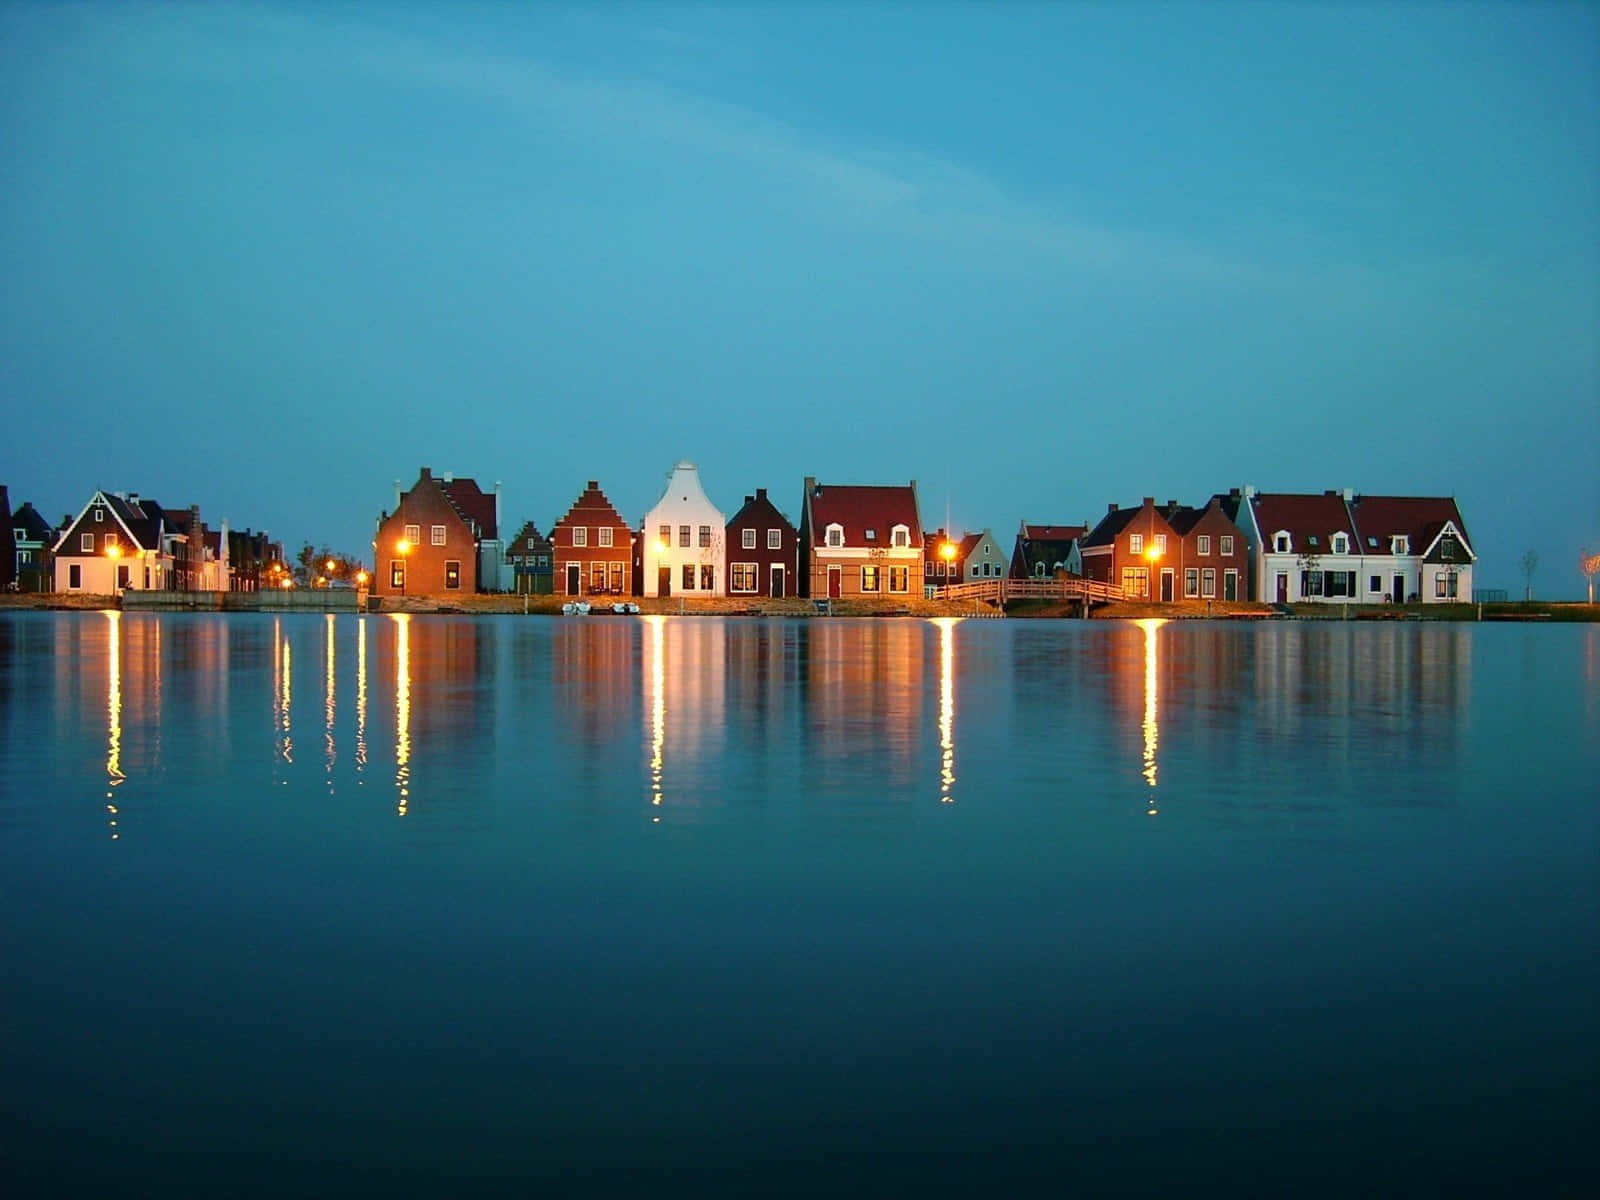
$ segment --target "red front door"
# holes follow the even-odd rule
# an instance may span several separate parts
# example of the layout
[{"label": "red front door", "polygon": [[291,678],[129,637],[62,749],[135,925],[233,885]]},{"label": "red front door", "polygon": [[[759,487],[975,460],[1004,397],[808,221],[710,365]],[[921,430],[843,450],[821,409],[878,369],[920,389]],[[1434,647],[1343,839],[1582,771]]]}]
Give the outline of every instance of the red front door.
[{"label": "red front door", "polygon": [[842,568],[831,565],[828,569],[828,599],[837,599],[841,597],[842,591]]}]

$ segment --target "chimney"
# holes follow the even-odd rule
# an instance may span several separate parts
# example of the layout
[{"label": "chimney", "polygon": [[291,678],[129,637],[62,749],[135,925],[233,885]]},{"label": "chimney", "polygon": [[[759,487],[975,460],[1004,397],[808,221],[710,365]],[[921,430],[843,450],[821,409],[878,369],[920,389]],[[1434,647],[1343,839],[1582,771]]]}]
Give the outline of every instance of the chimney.
[{"label": "chimney", "polygon": [[1174,499],[1169,498],[1166,504],[1168,511],[1175,511],[1178,506],[1178,502]]},{"label": "chimney", "polygon": [[1142,499],[1142,506],[1145,508],[1154,508],[1154,502],[1153,497],[1147,496]]},{"label": "chimney", "polygon": [[422,466],[420,474],[422,479],[427,480],[432,478],[430,467]]},{"label": "chimney", "polygon": [[1107,504],[1107,515],[1114,514],[1118,509],[1118,505],[1114,502],[1112,502]]},{"label": "chimney", "polygon": [[594,491],[599,491],[598,480],[587,480],[587,490]]},{"label": "chimney", "polygon": [[395,498],[394,503],[396,511],[399,509],[402,497],[401,488],[401,482],[398,478],[393,481],[394,494]]},{"label": "chimney", "polygon": [[820,494],[820,488],[818,488],[816,478],[807,476],[804,479],[803,491],[808,496],[812,496]]},{"label": "chimney", "polygon": [[1232,487],[1229,492],[1229,497],[1232,499],[1237,499],[1241,497],[1241,489],[1238,487]]},{"label": "chimney", "polygon": [[1348,487],[1347,487],[1343,489],[1343,498],[1347,503],[1352,501],[1353,497],[1353,489]]},{"label": "chimney", "polygon": [[1244,485],[1243,494],[1245,498],[1253,499],[1257,494],[1257,488],[1253,485]]},{"label": "chimney", "polygon": [[767,498],[767,492],[765,488],[756,488],[755,499],[765,501]]},{"label": "chimney", "polygon": [[139,503],[139,496],[137,492],[128,492],[126,499],[132,505],[137,506]]},{"label": "chimney", "polygon": [[494,484],[494,505],[495,535],[496,539],[503,539],[502,516],[501,510],[502,498],[502,482],[498,480]]},{"label": "chimney", "polygon": [[754,502],[754,497],[750,495],[745,495],[744,500],[744,505],[748,506]]}]

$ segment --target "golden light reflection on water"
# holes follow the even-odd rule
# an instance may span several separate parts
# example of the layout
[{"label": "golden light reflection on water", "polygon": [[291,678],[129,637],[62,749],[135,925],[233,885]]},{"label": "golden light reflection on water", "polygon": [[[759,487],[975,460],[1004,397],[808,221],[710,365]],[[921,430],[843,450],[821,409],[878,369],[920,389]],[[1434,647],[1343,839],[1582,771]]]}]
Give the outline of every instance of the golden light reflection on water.
[{"label": "golden light reflection on water", "polygon": [[325,619],[325,767],[330,788],[333,783],[332,776],[337,756],[335,733],[335,665],[336,661],[334,615],[330,612]]},{"label": "golden light reflection on water", "polygon": [[953,738],[955,710],[954,685],[954,627],[963,617],[941,617],[931,619],[939,630],[940,670],[939,734],[941,752],[940,797],[941,803],[953,803],[955,798],[953,794],[955,779],[954,765],[955,759]]},{"label": "golden light reflection on water", "polygon": [[[651,792],[650,803],[658,808],[663,802],[663,770],[665,733],[665,617],[657,615],[643,617],[650,630],[651,664]],[[660,814],[653,814],[653,821],[660,822]]]},{"label": "golden light reflection on water", "polygon": [[1159,813],[1153,789],[1157,788],[1157,753],[1159,741],[1159,724],[1158,629],[1167,622],[1163,619],[1143,619],[1136,622],[1142,629],[1144,636],[1144,705],[1142,727],[1143,740],[1142,775],[1152,792],[1147,813],[1153,816]]},{"label": "golden light reflection on water", "polygon": [[275,617],[273,627],[274,649],[274,727],[278,736],[276,744],[277,754],[286,763],[293,763],[293,747],[291,723],[292,685],[292,651],[288,639],[283,636],[280,620]]},{"label": "golden light reflection on water", "polygon": [[357,772],[361,773],[367,761],[366,729],[367,709],[367,622],[364,616],[357,618],[357,679],[355,760]]},{"label": "golden light reflection on water", "polygon": [[402,817],[407,814],[409,803],[411,744],[410,731],[411,718],[410,673],[410,614],[396,613],[390,616],[396,624],[396,762],[397,814]]},{"label": "golden light reflection on water", "polygon": [[107,667],[107,708],[108,736],[106,770],[108,781],[107,801],[108,823],[112,840],[119,840],[118,808],[113,802],[114,792],[126,779],[121,763],[122,738],[121,611],[107,611],[104,615],[108,618]]}]

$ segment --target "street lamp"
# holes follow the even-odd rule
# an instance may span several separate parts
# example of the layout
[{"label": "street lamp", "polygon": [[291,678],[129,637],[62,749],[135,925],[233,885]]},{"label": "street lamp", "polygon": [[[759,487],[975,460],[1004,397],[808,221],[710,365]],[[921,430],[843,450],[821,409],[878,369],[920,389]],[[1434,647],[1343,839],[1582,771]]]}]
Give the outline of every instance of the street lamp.
[{"label": "street lamp", "polygon": [[120,595],[119,561],[122,554],[120,544],[111,542],[105,549],[105,554],[111,563],[112,571],[113,595]]},{"label": "street lamp", "polygon": [[406,593],[406,578],[407,572],[406,557],[411,549],[411,544],[406,538],[401,538],[396,544],[396,551],[401,557],[401,580],[400,593],[403,597]]}]

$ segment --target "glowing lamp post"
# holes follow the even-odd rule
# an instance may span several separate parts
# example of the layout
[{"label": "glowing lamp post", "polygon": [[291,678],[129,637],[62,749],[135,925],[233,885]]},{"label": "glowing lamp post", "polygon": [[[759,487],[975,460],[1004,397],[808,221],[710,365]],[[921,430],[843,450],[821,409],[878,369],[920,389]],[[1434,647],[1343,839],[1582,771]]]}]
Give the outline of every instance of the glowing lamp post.
[{"label": "glowing lamp post", "polygon": [[[1144,554],[1146,560],[1150,565],[1151,572],[1154,573],[1155,567],[1161,557],[1161,550],[1153,541]],[[1146,598],[1153,598],[1157,593],[1147,586]]]},{"label": "glowing lamp post", "polygon": [[402,538],[396,544],[396,550],[401,559],[400,593],[403,597],[406,593],[406,576],[408,571],[406,559],[412,547],[408,539]]},{"label": "glowing lamp post", "polygon": [[120,544],[112,543],[106,547],[105,553],[111,564],[113,590],[113,594],[120,595],[121,587],[119,573],[121,550]]}]

